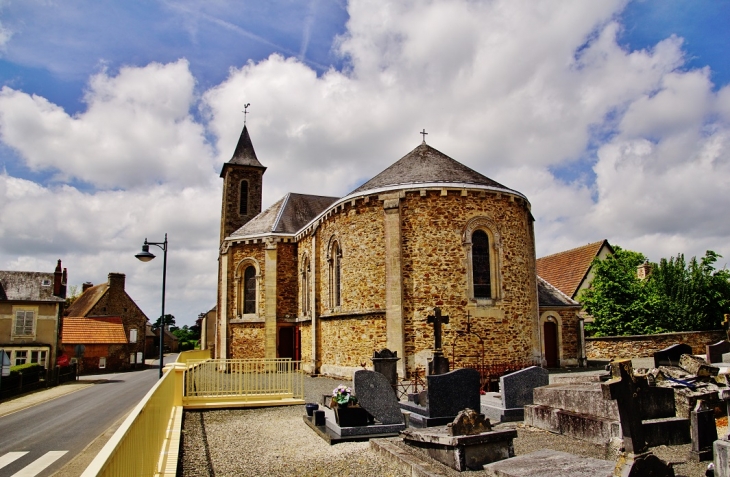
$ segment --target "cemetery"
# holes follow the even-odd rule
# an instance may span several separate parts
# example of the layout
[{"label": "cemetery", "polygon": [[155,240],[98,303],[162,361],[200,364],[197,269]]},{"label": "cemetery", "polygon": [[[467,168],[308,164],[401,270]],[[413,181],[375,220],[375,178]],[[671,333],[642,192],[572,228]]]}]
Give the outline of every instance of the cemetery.
[{"label": "cemetery", "polygon": [[[552,370],[533,365],[499,377],[499,391],[487,391],[476,369],[452,369],[440,349],[439,319],[434,324],[434,361],[420,387],[397,379],[397,353],[384,348],[373,353],[372,369],[356,370],[351,381],[326,377],[308,378],[307,405],[298,411],[305,426],[291,432],[280,427],[278,438],[262,440],[282,442],[285,434],[296,432],[294,438],[307,442],[306,470],[297,475],[319,475],[314,469],[337,469],[338,475],[410,475],[565,476],[730,476],[730,438],[726,427],[730,390],[727,372],[730,365],[730,343],[724,341],[706,346],[705,356],[694,355],[688,344],[676,344],[657,351],[649,360],[616,359],[604,368]],[[189,460],[194,459],[194,423],[189,430],[188,444],[183,438],[183,475],[206,475]],[[290,475],[292,464],[281,468],[267,460],[270,475]],[[217,467],[208,454],[205,468]],[[290,447],[283,454],[300,452]],[[185,464],[198,470],[185,472]],[[211,439],[211,427],[207,428],[207,439]]]}]

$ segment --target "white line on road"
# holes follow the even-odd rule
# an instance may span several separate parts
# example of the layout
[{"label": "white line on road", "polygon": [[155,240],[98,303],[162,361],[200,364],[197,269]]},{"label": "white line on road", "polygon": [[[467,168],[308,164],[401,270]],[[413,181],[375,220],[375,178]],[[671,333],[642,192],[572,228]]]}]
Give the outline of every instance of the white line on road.
[{"label": "white line on road", "polygon": [[69,451],[50,451],[45,454],[12,476],[13,477],[34,477],[68,452]]},{"label": "white line on road", "polygon": [[6,466],[25,455],[29,453],[26,451],[24,452],[9,452],[2,456],[0,456],[0,469]]}]

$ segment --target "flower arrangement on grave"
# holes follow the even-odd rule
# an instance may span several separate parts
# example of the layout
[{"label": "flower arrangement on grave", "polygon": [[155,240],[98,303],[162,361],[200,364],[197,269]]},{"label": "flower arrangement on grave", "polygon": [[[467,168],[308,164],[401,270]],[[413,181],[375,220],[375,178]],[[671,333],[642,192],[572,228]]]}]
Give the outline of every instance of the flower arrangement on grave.
[{"label": "flower arrangement on grave", "polygon": [[346,407],[355,406],[357,403],[357,399],[352,393],[351,388],[343,385],[339,385],[332,391],[332,404],[335,404],[340,407]]}]

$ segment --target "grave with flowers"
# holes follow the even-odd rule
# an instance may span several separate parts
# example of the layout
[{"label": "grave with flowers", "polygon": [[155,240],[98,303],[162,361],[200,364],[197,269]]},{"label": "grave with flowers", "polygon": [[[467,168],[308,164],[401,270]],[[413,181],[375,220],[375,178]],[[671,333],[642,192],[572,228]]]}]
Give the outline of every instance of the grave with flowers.
[{"label": "grave with flowers", "polygon": [[[324,401],[325,409],[314,411],[313,416],[304,416],[304,420],[313,430],[330,444],[347,441],[359,441],[377,437],[395,437],[405,428],[404,418],[389,382],[385,376],[378,372],[366,370],[359,370],[354,373],[352,387],[341,385],[334,389],[330,398]],[[324,416],[324,424],[320,421]]]}]

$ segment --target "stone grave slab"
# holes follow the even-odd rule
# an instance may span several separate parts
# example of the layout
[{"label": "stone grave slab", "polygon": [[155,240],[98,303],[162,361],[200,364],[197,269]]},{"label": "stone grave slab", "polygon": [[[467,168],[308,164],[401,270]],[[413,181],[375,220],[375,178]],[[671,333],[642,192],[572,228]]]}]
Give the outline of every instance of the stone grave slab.
[{"label": "stone grave slab", "polygon": [[500,377],[500,395],[501,399],[500,406],[495,407],[490,399],[482,399],[481,411],[492,420],[499,422],[514,421],[522,420],[524,416],[524,406],[533,404],[533,390],[538,387],[549,385],[549,374],[547,370],[536,366],[532,366]]},{"label": "stone grave slab", "polygon": [[730,342],[726,340],[723,340],[713,344],[706,345],[706,359],[708,363],[718,363],[723,362],[723,354],[730,353]]},{"label": "stone grave slab", "polygon": [[375,418],[380,424],[402,424],[404,420],[398,401],[388,380],[384,375],[378,372],[367,370],[358,370],[354,372],[353,380],[354,394],[357,396],[359,404]]},{"label": "stone grave slab", "polygon": [[[401,409],[412,413],[410,417],[410,426],[418,428],[444,425],[452,421],[460,411],[467,408],[474,409],[480,409],[480,379],[478,371],[471,369],[458,369],[444,374],[427,376],[426,402],[425,406],[411,400],[399,403]],[[420,403],[424,402],[420,395],[418,399]],[[415,400],[416,396],[408,396]]]},{"label": "stone grave slab", "polygon": [[494,477],[611,477],[615,466],[614,462],[578,456],[564,452],[545,449],[538,451],[485,465],[484,469],[487,475]]},{"label": "stone grave slab", "polygon": [[319,411],[325,413],[325,425],[317,425],[314,421],[314,417],[303,415],[303,420],[309,427],[329,444],[332,445],[342,442],[364,441],[374,438],[394,437],[398,436],[399,432],[405,428],[405,424],[395,425],[375,425],[352,427],[341,427],[337,424],[333,409],[325,408]]},{"label": "stone grave slab", "polygon": [[678,366],[682,354],[692,354],[692,349],[690,345],[682,343],[684,344],[675,344],[654,353],[654,367],[657,368],[660,366]]},{"label": "stone grave slab", "polygon": [[[423,449],[429,456],[458,471],[473,470],[481,470],[484,464],[501,460],[514,456],[513,439],[517,437],[516,429],[493,430],[484,416],[471,409],[467,409],[460,412],[453,422],[446,426],[433,427],[422,429],[408,429],[402,432],[401,436],[406,444]],[[463,431],[465,435],[458,435]]]}]

